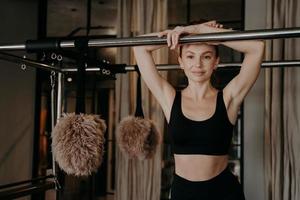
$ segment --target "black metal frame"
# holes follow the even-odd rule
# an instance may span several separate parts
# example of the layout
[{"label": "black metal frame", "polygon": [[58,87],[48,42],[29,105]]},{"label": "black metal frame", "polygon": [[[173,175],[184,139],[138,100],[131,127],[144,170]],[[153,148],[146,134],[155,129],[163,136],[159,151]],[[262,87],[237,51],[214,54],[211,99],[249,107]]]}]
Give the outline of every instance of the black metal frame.
[{"label": "black metal frame", "polygon": [[50,189],[54,189],[55,187],[55,181],[50,181],[47,179],[56,178],[52,175],[48,175],[48,176],[33,178],[35,179],[26,180],[7,184],[3,185],[0,186],[0,199],[12,199],[25,196],[31,195],[43,192]]},{"label": "black metal frame", "polygon": [[55,187],[55,183],[53,182],[45,182],[43,183],[31,184],[11,189],[8,189],[0,192],[0,199],[13,199],[30,195],[34,196],[34,194],[39,194],[43,193],[47,190],[54,189]]},{"label": "black metal frame", "polygon": [[26,184],[35,182],[45,180],[49,178],[54,178],[54,176],[53,175],[49,175],[49,176],[42,177],[38,177],[33,179],[21,181],[7,184],[3,185],[0,185],[0,190],[4,190],[3,189],[17,186]]}]

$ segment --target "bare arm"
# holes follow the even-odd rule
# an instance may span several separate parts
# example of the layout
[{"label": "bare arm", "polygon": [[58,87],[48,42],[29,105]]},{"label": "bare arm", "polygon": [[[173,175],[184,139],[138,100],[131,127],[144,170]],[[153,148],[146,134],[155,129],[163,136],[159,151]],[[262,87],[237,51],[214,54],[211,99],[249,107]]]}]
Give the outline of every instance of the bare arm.
[{"label": "bare arm", "polygon": [[[227,104],[227,108],[229,119],[230,117],[231,123],[235,121],[240,105],[258,77],[260,70],[260,66],[262,61],[264,50],[264,42],[257,40],[249,40],[245,41],[237,41],[215,42],[209,44],[221,44],[240,52],[244,54],[244,59],[242,63],[240,73],[233,79],[232,79],[224,89],[224,99]],[[178,44],[178,38],[181,34],[185,33],[192,34],[211,33],[222,32],[226,32],[233,31],[230,29],[223,29],[221,24],[217,24],[214,20],[203,24],[193,25],[182,27],[176,27],[171,35],[172,40],[171,48],[175,48]]]},{"label": "bare arm", "polygon": [[[175,94],[175,90],[165,79],[161,77],[156,68],[152,55],[152,51],[162,48],[165,45],[152,45],[148,46],[139,46],[133,47],[135,58],[143,79],[150,90],[161,106],[167,120],[169,122],[171,108],[172,104]],[[162,36],[157,33],[153,33],[145,35],[143,36]]]},{"label": "bare arm", "polygon": [[[231,48],[244,54],[244,60],[243,60],[240,72],[224,89],[224,97],[227,104],[228,113],[231,117],[231,121],[235,120],[239,106],[253,85],[259,75],[264,49],[264,42],[256,40],[250,40],[248,41],[235,41],[217,42],[214,44],[221,44]],[[160,76],[156,69],[151,52],[162,47],[162,45],[156,46],[144,46],[134,47],[134,51],[137,62],[143,78],[147,85],[162,107],[163,110],[167,119],[169,119],[172,104],[175,94],[174,88],[165,80]],[[154,35],[160,36],[167,35],[168,48],[175,49],[178,44],[179,37],[183,34],[191,34],[212,33],[233,31],[230,29],[223,29],[223,25],[217,24],[214,20],[206,23],[181,27],[177,27],[171,31],[169,30],[159,33],[148,34],[147,36]]]},{"label": "bare arm", "polygon": [[[257,40],[248,40],[246,41],[235,41],[217,42],[217,44],[221,44],[244,54],[244,59],[242,63],[240,72],[224,89],[224,93],[228,94],[233,103],[237,106],[239,106],[255,82],[258,77],[260,70],[260,66],[262,61],[264,50],[264,42]],[[205,24],[193,25],[185,27],[177,28],[183,33],[196,34],[207,33],[226,32],[233,31],[230,29],[223,29],[221,25],[216,25],[216,21],[212,21]]]}]

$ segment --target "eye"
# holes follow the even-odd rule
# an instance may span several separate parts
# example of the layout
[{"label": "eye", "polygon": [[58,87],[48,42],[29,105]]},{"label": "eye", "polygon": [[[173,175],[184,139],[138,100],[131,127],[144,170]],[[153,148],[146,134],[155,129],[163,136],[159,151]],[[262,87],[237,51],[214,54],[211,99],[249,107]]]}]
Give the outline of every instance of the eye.
[{"label": "eye", "polygon": [[211,59],[211,56],[209,55],[204,56],[205,59]]},{"label": "eye", "polygon": [[191,59],[195,56],[190,55],[187,56],[188,59]]}]

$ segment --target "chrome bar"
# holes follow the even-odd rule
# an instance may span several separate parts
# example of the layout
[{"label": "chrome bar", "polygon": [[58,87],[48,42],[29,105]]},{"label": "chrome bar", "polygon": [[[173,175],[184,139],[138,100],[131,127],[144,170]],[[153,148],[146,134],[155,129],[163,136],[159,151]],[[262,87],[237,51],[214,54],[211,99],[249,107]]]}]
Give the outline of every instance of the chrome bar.
[{"label": "chrome bar", "polygon": [[[179,43],[207,42],[212,41],[230,41],[239,40],[262,39],[274,39],[283,38],[300,37],[300,27],[295,27],[293,28],[289,28],[267,29],[254,30],[238,31],[225,32],[217,33],[211,33],[195,35],[190,35],[180,38]],[[145,45],[166,44],[166,37],[160,38],[153,36],[149,37],[135,37],[127,38],[95,39],[91,39],[87,42],[89,47],[117,47],[132,46]],[[28,50],[24,44],[16,44],[12,45],[0,45],[0,51],[7,50]],[[63,40],[57,45],[61,48],[75,48],[74,40]],[[34,42],[38,45],[38,40]],[[41,46],[40,50],[44,50]]]},{"label": "chrome bar", "polygon": [[[78,68],[60,68],[56,67],[43,63],[39,62],[26,58],[24,58],[14,55],[3,52],[0,52],[0,59],[19,64],[25,64],[32,67],[43,69],[50,71],[54,71],[59,72],[59,77],[61,73],[68,72],[76,72]],[[267,61],[263,62],[261,66],[262,68],[281,67],[289,67],[300,66],[300,60],[286,60],[284,61]],[[174,64],[159,64],[161,65],[156,65],[158,70],[160,71],[173,70],[177,70],[181,68],[178,65]],[[222,63],[217,66],[221,70],[228,70],[241,67],[241,63]],[[107,67],[108,66],[103,67],[99,66],[100,67],[94,67],[86,68],[86,71],[91,72],[96,71],[100,71]],[[134,71],[136,70],[134,65],[126,65],[124,71]],[[119,67],[122,68],[122,64],[120,65],[115,65],[115,68]],[[108,69],[110,69],[109,66]]]},{"label": "chrome bar", "polygon": [[[296,67],[296,66],[300,67],[300,60],[287,60],[285,61],[268,61],[262,62],[262,63],[261,67],[264,68],[283,67]],[[241,63],[223,63],[218,65],[218,70],[230,70],[235,68],[237,69],[241,67]],[[174,70],[178,70],[180,69],[179,65],[175,64],[159,64],[161,65],[156,65],[157,69],[160,71]],[[125,71],[136,71],[135,65],[128,65],[125,67]],[[100,71],[104,68],[100,67],[93,67],[89,68],[86,68],[86,71]],[[78,70],[75,68],[64,68],[63,67],[62,72],[75,72]]]},{"label": "chrome bar", "polygon": [[4,51],[17,50],[24,50],[26,49],[26,45],[24,44],[16,44],[14,45],[0,45],[0,51]]},{"label": "chrome bar", "polygon": [[[281,38],[300,37],[300,28],[288,28],[284,29],[270,29],[258,30],[238,31],[215,33],[210,33],[197,35],[193,35],[185,36],[179,39],[179,43],[207,42],[216,41],[230,41],[239,40],[262,39],[272,39]],[[167,41],[165,37],[161,38],[150,36],[152,37],[146,37],[124,38],[102,39],[94,39],[89,41],[88,46],[91,47],[113,47],[132,46],[147,45],[151,45],[166,44]]]},{"label": "chrome bar", "polygon": [[[60,72],[56,74],[58,75],[57,79],[57,87],[56,106],[56,113],[54,113],[54,102],[55,96],[52,96],[51,94],[51,99],[53,110],[53,116],[52,114],[53,119],[52,123],[53,123],[52,127],[52,131],[57,123],[58,123],[61,117],[62,113],[62,90],[63,78],[63,74]],[[54,154],[52,154],[52,172],[54,176],[55,189],[57,190],[61,189],[61,186],[58,180],[57,175],[57,168]],[[54,119],[56,115],[56,120],[54,120]],[[54,88],[53,88],[54,90],[56,89]]]},{"label": "chrome bar", "polygon": [[58,73],[58,77],[57,84],[58,82],[57,93],[57,109],[56,118],[56,122],[57,124],[62,114],[62,87],[63,79],[63,75],[62,73]]}]

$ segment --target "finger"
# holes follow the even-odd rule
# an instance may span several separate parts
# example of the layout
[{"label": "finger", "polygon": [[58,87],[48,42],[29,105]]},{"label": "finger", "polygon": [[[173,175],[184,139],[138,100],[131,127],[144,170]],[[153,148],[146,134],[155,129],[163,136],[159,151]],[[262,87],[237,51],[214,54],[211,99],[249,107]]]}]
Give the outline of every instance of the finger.
[{"label": "finger", "polygon": [[164,31],[162,31],[158,33],[158,37],[166,36],[165,35],[169,32],[166,30]]},{"label": "finger", "polygon": [[206,23],[211,26],[215,26],[216,24],[216,20],[213,20]]},{"label": "finger", "polygon": [[167,44],[169,48],[171,45],[171,32],[168,32],[167,37]]},{"label": "finger", "polygon": [[178,46],[179,42],[179,40],[180,34],[176,34],[175,36],[175,40],[176,42],[174,46],[174,49]]},{"label": "finger", "polygon": [[172,44],[171,49],[174,49],[176,45],[177,41],[176,40],[176,33],[175,33],[173,34],[172,35]]}]

